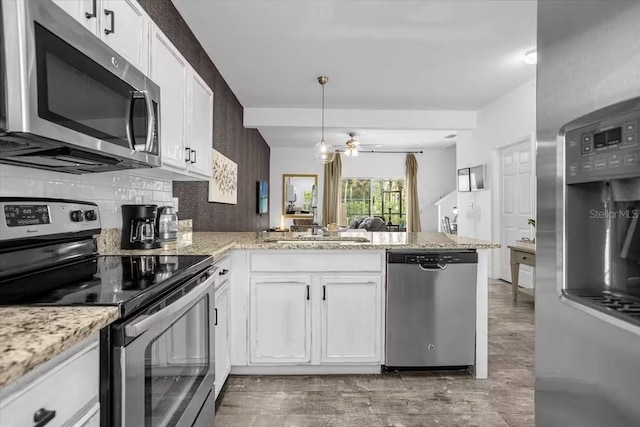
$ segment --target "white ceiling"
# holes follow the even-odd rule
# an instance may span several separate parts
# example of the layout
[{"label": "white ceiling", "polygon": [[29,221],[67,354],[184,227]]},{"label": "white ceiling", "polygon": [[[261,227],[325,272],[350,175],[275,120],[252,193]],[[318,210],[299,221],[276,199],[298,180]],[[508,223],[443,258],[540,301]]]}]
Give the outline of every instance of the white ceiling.
[{"label": "white ceiling", "polygon": [[[326,107],[336,109],[383,110],[476,110],[535,76],[535,67],[524,64],[520,58],[524,51],[536,45],[536,0],[341,0],[172,0],[231,88],[245,108],[320,108],[320,86],[315,78],[320,75],[330,76],[326,88]],[[294,144],[294,133],[298,141],[317,140],[317,130],[286,127],[279,129],[259,129],[270,145]],[[412,145],[418,136],[410,132],[403,146]],[[397,144],[400,133],[384,145]]]}]

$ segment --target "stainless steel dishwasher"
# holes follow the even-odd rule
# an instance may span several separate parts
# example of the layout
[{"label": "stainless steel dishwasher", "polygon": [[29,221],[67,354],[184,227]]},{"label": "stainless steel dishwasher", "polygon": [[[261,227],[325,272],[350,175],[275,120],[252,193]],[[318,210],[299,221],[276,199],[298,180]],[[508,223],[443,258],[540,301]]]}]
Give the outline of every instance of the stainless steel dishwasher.
[{"label": "stainless steel dishwasher", "polygon": [[413,251],[393,250],[387,252],[386,311],[386,368],[450,367],[474,365],[475,355],[477,253],[473,250],[463,251]]}]

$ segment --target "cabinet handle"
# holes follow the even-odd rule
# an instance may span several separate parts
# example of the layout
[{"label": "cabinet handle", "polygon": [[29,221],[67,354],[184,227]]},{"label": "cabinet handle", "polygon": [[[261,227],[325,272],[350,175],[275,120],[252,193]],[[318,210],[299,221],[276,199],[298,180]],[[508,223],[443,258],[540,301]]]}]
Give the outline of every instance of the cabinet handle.
[{"label": "cabinet handle", "polygon": [[56,410],[47,410],[44,408],[39,408],[34,414],[33,419],[34,423],[35,423],[33,427],[42,427],[49,423],[56,415]]},{"label": "cabinet handle", "polygon": [[322,297],[323,301],[326,300],[326,285],[323,285],[323,295]]},{"label": "cabinet handle", "polygon": [[224,269],[220,272],[219,273],[220,276],[225,275],[230,271],[228,269]]},{"label": "cabinet handle", "polygon": [[186,151],[185,162],[190,162],[191,158],[191,151],[189,147],[186,147],[185,150]]},{"label": "cabinet handle", "polygon": [[310,285],[306,285],[306,299],[309,300],[310,300]]},{"label": "cabinet handle", "polygon": [[106,28],[104,29],[104,33],[107,35],[114,33],[115,33],[115,29],[114,18],[115,14],[114,11],[105,9],[104,11],[105,15],[106,16],[110,16],[110,23],[111,27],[110,29]]},{"label": "cabinet handle", "polygon": [[214,326],[217,326],[218,324],[218,313],[217,308],[214,308],[214,318],[215,318],[214,322]]},{"label": "cabinet handle", "polygon": [[97,16],[97,0],[92,0],[92,11],[91,13],[87,12],[85,12],[85,15],[86,19],[96,18]]},{"label": "cabinet handle", "polygon": [[195,164],[197,160],[196,155],[196,150],[191,150],[192,157],[191,161],[192,165],[194,162]]}]

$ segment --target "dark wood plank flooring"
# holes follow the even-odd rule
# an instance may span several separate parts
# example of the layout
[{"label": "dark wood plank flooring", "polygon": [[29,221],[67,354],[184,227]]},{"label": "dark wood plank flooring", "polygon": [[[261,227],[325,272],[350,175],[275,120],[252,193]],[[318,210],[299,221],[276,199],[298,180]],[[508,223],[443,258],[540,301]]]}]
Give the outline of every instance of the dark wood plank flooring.
[{"label": "dark wood plank flooring", "polygon": [[215,427],[365,427],[492,426],[533,427],[533,372],[534,316],[532,299],[521,296],[515,304],[512,300],[510,284],[492,280],[489,287],[489,380],[475,380],[466,372],[391,373],[380,375],[282,376],[230,376],[217,402]]}]

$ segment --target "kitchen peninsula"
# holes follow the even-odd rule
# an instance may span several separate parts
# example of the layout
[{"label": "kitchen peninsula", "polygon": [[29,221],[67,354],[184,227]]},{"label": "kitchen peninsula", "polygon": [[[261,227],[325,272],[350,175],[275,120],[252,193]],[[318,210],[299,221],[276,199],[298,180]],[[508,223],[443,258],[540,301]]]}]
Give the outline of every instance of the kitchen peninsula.
[{"label": "kitchen peninsula", "polygon": [[[231,269],[229,317],[229,341],[231,373],[377,373],[383,361],[385,251],[389,249],[478,250],[476,346],[475,377],[487,378],[487,250],[500,247],[494,243],[439,233],[384,233],[352,232],[313,237],[305,233],[205,232],[182,231],[178,242],[171,248],[129,251],[119,249],[119,230],[104,230],[98,238],[101,253],[115,255],[213,255],[215,263]],[[272,285],[269,294],[297,298],[296,292],[277,293],[275,277],[296,289],[295,284],[301,282],[303,295],[309,285],[310,299],[322,300],[322,289],[356,289],[363,286],[372,290],[367,294],[375,307],[367,307],[360,303],[341,308],[350,310],[357,316],[375,316],[376,324],[369,337],[374,343],[369,356],[333,358],[320,343],[311,343],[311,334],[304,333],[302,360],[266,357],[260,354],[261,347],[251,349],[251,334],[269,333],[260,329],[257,323],[248,322],[252,310],[250,292],[259,280]],[[12,312],[10,319],[0,321],[0,337],[15,334],[15,318],[23,326],[18,340],[6,341],[0,360],[0,371],[4,376],[0,384],[4,386],[51,359],[117,318],[113,308],[96,309],[68,307],[44,308],[5,308]],[[105,316],[99,324],[85,316],[87,322],[70,323],[79,309]],[[317,317],[315,323],[322,322],[319,309],[303,311],[300,315]],[[55,313],[46,315],[45,330],[40,327],[28,329],[24,325],[42,325],[43,313]],[[310,328],[314,319],[309,318],[305,325]],[[348,292],[341,295],[345,301],[350,296]],[[268,324],[268,320],[262,318],[260,323]],[[325,344],[332,344],[324,336]],[[258,293],[252,297],[266,296]],[[35,342],[43,344],[36,348]],[[68,311],[70,316],[61,314]]]},{"label": "kitchen peninsula", "polygon": [[[378,373],[384,362],[385,283],[386,251],[392,249],[450,251],[474,249],[478,250],[475,365],[472,370],[476,378],[488,378],[487,316],[488,310],[488,249],[498,248],[499,244],[442,233],[412,233],[352,231],[313,236],[308,233],[202,232],[182,232],[177,243],[164,249],[128,251],[118,249],[119,236],[106,230],[99,239],[100,253],[116,255],[212,255],[216,263],[225,261],[232,272],[229,276],[228,339],[231,372],[239,374],[312,374],[335,373]],[[344,334],[344,325],[361,322],[357,340]],[[335,340],[331,335],[332,331],[339,336]],[[338,296],[331,300],[331,293]]]}]

